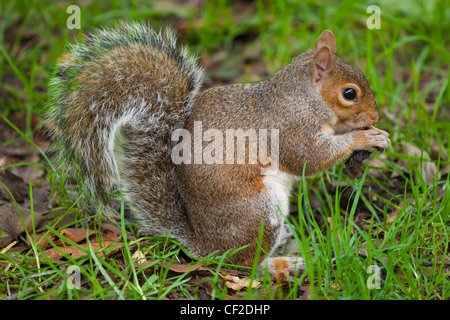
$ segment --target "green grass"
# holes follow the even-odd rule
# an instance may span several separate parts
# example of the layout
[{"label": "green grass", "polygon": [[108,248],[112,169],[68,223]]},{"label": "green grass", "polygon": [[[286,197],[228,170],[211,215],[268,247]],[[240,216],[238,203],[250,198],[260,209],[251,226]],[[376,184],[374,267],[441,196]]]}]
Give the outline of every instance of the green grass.
[{"label": "green grass", "polygon": [[[338,54],[362,69],[374,89],[383,116],[378,126],[390,132],[392,144],[383,157],[376,156],[384,165],[383,169],[366,165],[362,177],[353,180],[346,178],[342,164],[317,176],[300,182],[296,197],[299,214],[288,221],[296,231],[296,241],[307,264],[307,272],[285,283],[277,283],[268,277],[249,269],[249,278],[260,283],[258,288],[242,287],[237,294],[249,299],[301,298],[301,292],[308,288],[312,299],[449,299],[450,181],[448,171],[450,123],[449,55],[450,11],[447,1],[410,1],[407,5],[384,1],[377,2],[381,9],[381,30],[368,30],[366,26],[368,1],[341,1],[339,5],[326,1],[256,1],[248,6],[243,2],[233,8],[228,1],[207,1],[199,9],[172,6],[159,1],[114,1],[102,3],[94,1],[80,5],[82,16],[82,30],[67,30],[65,6],[48,1],[10,1],[0,3],[0,110],[5,119],[21,119],[14,130],[7,120],[0,120],[1,127],[17,133],[16,138],[0,141],[2,147],[23,143],[39,154],[33,139],[37,131],[35,120],[41,115],[47,101],[46,82],[54,64],[67,42],[82,38],[82,31],[124,20],[139,19],[151,21],[154,26],[171,25],[183,31],[180,39],[212,64],[208,84],[258,80],[266,74],[252,68],[258,63],[263,63],[268,74],[276,72],[293,57],[314,46],[315,40],[323,29],[331,29],[336,36]],[[191,265],[202,263],[202,270],[179,269],[181,247],[167,238],[138,237],[134,224],[126,223],[117,231],[119,251],[104,255],[92,243],[103,242],[104,228],[99,215],[88,217],[81,215],[77,193],[67,173],[56,171],[43,156],[42,162],[33,164],[47,169],[44,181],[30,183],[28,194],[31,200],[42,183],[47,183],[58,206],[43,215],[49,222],[39,229],[33,229],[20,239],[29,244],[28,249],[15,253],[9,248],[0,248],[0,299],[146,299],[205,298],[227,299],[237,295],[226,284],[222,271],[230,268],[225,256],[192,260]],[[52,239],[46,248],[62,248],[54,242],[60,239],[84,252],[84,256],[75,259],[65,253],[62,259],[52,259],[40,246],[43,240],[37,239],[43,233]],[[69,227],[89,228],[95,231],[95,237],[89,237],[85,247],[61,235],[60,231]],[[77,265],[82,281],[80,289],[69,289],[67,269]],[[437,164],[436,179],[431,183],[423,178],[423,163]],[[418,155],[407,155],[400,147],[406,143],[414,144],[423,153]],[[380,272],[380,288],[370,288],[373,272],[369,272],[372,265]],[[145,255],[146,262],[142,263],[131,257],[138,251]],[[365,222],[354,222],[363,212],[370,214]],[[394,209],[399,212],[391,222],[388,217]],[[27,167],[29,163],[16,163],[15,167]],[[407,167],[400,165],[401,158],[407,160]]]}]

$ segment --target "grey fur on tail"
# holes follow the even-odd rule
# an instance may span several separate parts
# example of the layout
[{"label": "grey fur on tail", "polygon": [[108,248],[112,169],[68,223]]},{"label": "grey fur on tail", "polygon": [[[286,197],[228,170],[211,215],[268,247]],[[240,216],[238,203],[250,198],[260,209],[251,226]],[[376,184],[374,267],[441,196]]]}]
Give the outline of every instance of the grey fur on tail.
[{"label": "grey fur on tail", "polygon": [[[100,30],[96,34],[91,34],[86,42],[69,45],[68,52],[58,64],[49,84],[49,103],[46,124],[51,130],[59,148],[58,165],[71,165],[83,183],[83,191],[90,200],[95,200],[101,205],[107,202],[106,194],[121,186],[126,198],[132,205],[145,230],[152,233],[176,235],[177,226],[185,220],[179,215],[184,215],[180,199],[173,165],[170,160],[171,134],[176,128],[182,128],[185,120],[189,114],[195,97],[203,83],[204,71],[185,47],[179,45],[172,30],[156,31],[146,24],[130,23]],[[118,148],[116,137],[119,133],[122,142]],[[154,172],[151,176],[142,174],[142,172]]]}]

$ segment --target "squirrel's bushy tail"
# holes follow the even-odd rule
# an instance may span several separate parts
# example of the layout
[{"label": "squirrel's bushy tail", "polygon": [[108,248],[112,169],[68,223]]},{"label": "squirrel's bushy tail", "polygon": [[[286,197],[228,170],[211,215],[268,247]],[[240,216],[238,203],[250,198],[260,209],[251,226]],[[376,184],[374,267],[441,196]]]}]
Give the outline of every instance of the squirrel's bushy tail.
[{"label": "squirrel's bushy tail", "polygon": [[[181,209],[174,173],[174,167],[170,158],[172,131],[178,128],[182,128],[186,117],[189,113],[195,96],[202,84],[204,71],[197,65],[195,57],[189,54],[186,48],[178,45],[172,30],[157,31],[141,23],[132,23],[102,30],[90,36],[86,42],[69,46],[69,52],[60,61],[49,85],[49,109],[47,122],[61,146],[60,163],[71,165],[84,181],[85,191],[90,198],[105,204],[105,194],[121,186],[137,214],[146,216],[140,219],[144,224],[143,229],[156,233],[176,232],[176,225],[182,222],[177,215]],[[161,218],[162,213],[166,215],[165,220]]]}]

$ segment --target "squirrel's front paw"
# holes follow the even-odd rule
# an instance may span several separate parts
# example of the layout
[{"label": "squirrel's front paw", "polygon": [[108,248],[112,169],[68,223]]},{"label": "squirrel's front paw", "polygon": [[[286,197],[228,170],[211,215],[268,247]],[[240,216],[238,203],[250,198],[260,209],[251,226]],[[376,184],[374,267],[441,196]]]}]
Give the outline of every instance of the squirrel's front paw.
[{"label": "squirrel's front paw", "polygon": [[364,130],[357,130],[352,132],[352,151],[361,150],[365,150],[373,152],[384,150],[387,148],[390,142],[389,135],[388,133],[382,130],[372,127],[370,129]]}]

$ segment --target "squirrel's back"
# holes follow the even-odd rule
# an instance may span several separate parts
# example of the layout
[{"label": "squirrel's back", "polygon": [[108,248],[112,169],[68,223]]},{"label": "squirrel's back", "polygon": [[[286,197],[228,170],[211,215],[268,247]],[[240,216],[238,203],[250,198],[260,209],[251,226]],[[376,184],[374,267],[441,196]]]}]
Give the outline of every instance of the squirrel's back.
[{"label": "squirrel's back", "polygon": [[[86,42],[69,46],[69,51],[58,64],[56,72],[50,83],[50,109],[47,123],[62,146],[60,154],[60,164],[70,164],[84,181],[85,193],[90,199],[96,199],[106,205],[106,194],[121,186],[137,215],[147,215],[139,220],[145,224],[142,229],[159,234],[176,233],[177,225],[184,222],[178,215],[183,214],[170,157],[171,133],[178,128],[182,128],[192,106],[194,97],[202,85],[203,69],[197,65],[195,57],[191,56],[185,47],[179,46],[172,31],[166,30],[158,32],[143,24],[131,23],[119,27],[104,29],[90,36]],[[166,225],[161,225],[160,220],[168,220]],[[157,216],[166,213],[166,219]],[[158,223],[152,223],[152,219],[157,219]],[[144,189],[146,196],[141,197]]]}]

